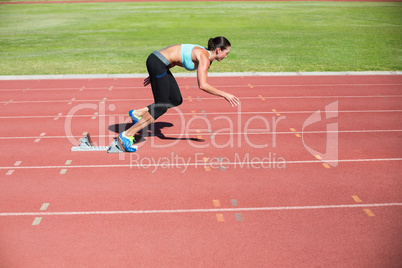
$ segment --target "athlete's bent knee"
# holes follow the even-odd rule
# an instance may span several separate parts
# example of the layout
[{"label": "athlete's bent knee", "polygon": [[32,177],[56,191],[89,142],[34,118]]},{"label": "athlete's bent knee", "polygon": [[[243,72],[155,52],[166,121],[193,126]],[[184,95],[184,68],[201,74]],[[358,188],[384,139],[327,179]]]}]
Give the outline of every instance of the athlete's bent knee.
[{"label": "athlete's bent knee", "polygon": [[174,100],[171,102],[173,107],[175,107],[181,105],[183,103],[183,99],[182,98]]}]

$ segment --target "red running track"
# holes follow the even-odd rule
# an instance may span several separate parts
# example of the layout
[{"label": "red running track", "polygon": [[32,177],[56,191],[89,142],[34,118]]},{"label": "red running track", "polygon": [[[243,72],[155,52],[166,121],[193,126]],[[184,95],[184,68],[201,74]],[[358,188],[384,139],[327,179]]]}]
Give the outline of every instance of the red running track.
[{"label": "red running track", "polygon": [[0,143],[2,148],[0,174],[0,267],[397,267],[401,265],[402,197],[401,166],[402,130],[402,75],[381,75],[377,76],[333,76],[211,77],[210,83],[241,98],[241,106],[233,109],[223,100],[197,90],[195,78],[177,78],[185,101],[180,107],[169,111],[139,137],[139,152],[131,154],[108,154],[104,152],[70,152],[71,147],[88,131],[98,145],[109,145],[118,132],[130,126],[127,110],[148,105],[152,100],[151,89],[142,87],[142,79],[92,79],[1,81]]}]

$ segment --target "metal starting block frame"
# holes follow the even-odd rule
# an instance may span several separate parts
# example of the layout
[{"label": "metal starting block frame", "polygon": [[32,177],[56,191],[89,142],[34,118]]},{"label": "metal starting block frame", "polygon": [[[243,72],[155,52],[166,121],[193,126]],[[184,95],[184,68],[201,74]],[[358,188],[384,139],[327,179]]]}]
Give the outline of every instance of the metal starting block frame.
[{"label": "metal starting block frame", "polygon": [[71,151],[106,151],[109,153],[124,153],[124,152],[121,148],[116,138],[113,142],[112,142],[110,146],[94,146],[89,133],[84,136],[86,137],[80,139],[80,145],[71,147]]}]

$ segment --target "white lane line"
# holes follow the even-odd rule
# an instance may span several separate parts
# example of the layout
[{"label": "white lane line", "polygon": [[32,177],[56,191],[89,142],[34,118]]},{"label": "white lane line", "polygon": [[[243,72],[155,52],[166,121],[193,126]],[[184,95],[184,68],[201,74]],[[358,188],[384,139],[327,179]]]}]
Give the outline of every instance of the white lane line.
[{"label": "white lane line", "polygon": [[[209,135],[213,134],[214,135],[264,135],[269,134],[276,135],[301,133],[306,134],[314,134],[337,133],[377,133],[402,132],[402,129],[384,130],[380,130],[358,130],[324,131],[303,131],[295,132],[283,131],[271,132],[262,130],[255,132],[221,132],[217,133],[211,132],[191,132],[183,134],[184,133],[166,133],[166,135],[177,136],[181,135],[188,136]],[[73,138],[77,139],[81,138],[87,134],[85,133],[78,137],[74,136],[46,136],[41,138],[48,139],[62,139],[60,138],[66,139]],[[32,136],[22,137],[18,137],[12,136],[14,137],[0,137],[0,140],[27,139],[31,139],[38,138]],[[101,138],[116,137],[118,134],[104,135],[92,135],[91,133],[91,137],[94,138],[96,137]]]},{"label": "white lane line", "polygon": [[[11,170],[13,169],[9,170],[8,171],[6,174],[8,176],[13,174],[15,170]],[[23,162],[21,161],[16,161],[14,164],[14,166],[18,166]]]},{"label": "white lane line", "polygon": [[[42,217],[35,217],[35,218],[32,224],[34,226],[39,225],[42,219]],[[40,211],[46,211],[49,205],[49,203],[43,203],[40,209]]]},{"label": "white lane line", "polygon": [[8,100],[10,101],[0,102],[3,103],[5,104],[3,105],[7,105],[12,102],[13,102],[13,99]]},{"label": "white lane line", "polygon": [[[251,112],[241,111],[239,112],[214,112],[202,113],[209,115],[242,115],[265,114],[277,114],[277,111],[273,112],[266,112],[262,111],[258,112]],[[343,111],[341,110],[339,111],[327,111],[325,112],[348,113],[397,113],[402,112],[402,110],[347,110]],[[0,116],[0,119],[22,119],[45,118],[54,118],[54,116],[49,116],[43,115],[45,116],[25,115],[27,116],[21,115],[23,116]],[[281,114],[311,114],[317,111],[280,111]],[[62,115],[59,117],[64,118],[69,117],[78,118],[93,117],[93,114],[89,115],[84,115],[76,115],[72,116],[66,115]],[[126,114],[99,114],[98,117],[115,117],[126,116]],[[176,113],[168,113],[164,116],[180,116]],[[193,116],[195,113],[187,113],[183,112],[185,113],[180,113],[180,115],[189,115]]]},{"label": "white lane line", "polygon": [[[275,97],[269,96],[261,96],[267,100],[278,99],[336,99],[357,98],[402,98],[402,95],[372,95],[350,96],[343,96],[345,95],[340,96],[336,95],[337,96],[279,96]],[[13,101],[13,104],[20,104],[43,103],[67,103],[71,102],[71,98],[70,100],[49,100],[27,101]],[[110,99],[109,102],[124,102],[141,101],[146,101],[144,100],[150,101],[154,99]],[[86,102],[102,102],[102,100],[93,99],[91,100],[76,100],[75,103]],[[258,97],[250,97],[244,96],[246,97],[239,97],[239,99],[259,100],[262,98]],[[205,97],[200,100],[214,100],[220,98],[214,97]],[[0,101],[0,103],[6,105],[11,101]],[[183,98],[183,100],[190,100],[187,98]]]},{"label": "white lane line", "polygon": [[[401,98],[402,96],[402,95],[349,95],[344,95],[338,96],[340,95],[314,96],[265,96],[261,95],[261,97],[246,97],[248,96],[242,97],[238,97],[241,99],[258,99],[262,98],[269,99],[314,99],[339,98],[343,99],[350,98],[385,98],[383,97],[392,98]],[[208,97],[210,98],[202,98],[205,99],[216,99],[214,98]]]},{"label": "white lane line", "polygon": [[[337,83],[325,84],[302,84],[257,84],[252,87],[270,87],[274,88],[281,87],[292,87],[290,88],[299,87],[351,87],[374,86],[401,86],[402,84],[396,83],[374,83],[370,84],[364,83],[343,83],[335,84]],[[28,88],[0,89],[0,92],[17,91],[25,90],[28,91],[76,91],[77,87],[68,88],[70,87],[63,88],[59,88],[55,87],[56,88]],[[112,89],[115,90],[123,90],[144,89],[144,86],[113,86]],[[245,84],[239,85],[228,84],[224,85],[220,85],[223,89],[224,87],[249,88],[249,86]],[[103,90],[110,89],[110,87],[84,87],[81,89],[90,90]],[[185,85],[179,82],[179,87],[185,87]]]},{"label": "white lane line", "polygon": [[[279,111],[271,112],[266,112],[262,111],[258,112],[251,112],[242,111],[238,112],[213,112],[203,113],[203,115],[242,115],[265,114],[271,114],[276,115]],[[325,112],[348,113],[397,113],[402,112],[402,110],[347,110],[343,111],[341,110],[339,111],[327,111]],[[27,116],[21,115],[23,116],[0,116],[0,119],[24,119],[47,118],[54,118],[54,116],[49,116],[43,115],[45,116],[25,115]],[[281,114],[311,114],[317,111],[280,111]],[[66,117],[80,118],[93,117],[93,114],[89,115],[84,115],[76,115],[72,116],[66,115],[61,115],[60,118],[68,118]],[[99,114],[98,117],[116,117],[127,116],[126,114]],[[175,116],[175,117],[183,115],[189,115],[193,116],[195,113],[179,113],[181,114],[173,113],[167,113],[163,116]]]},{"label": "white lane line", "polygon": [[[272,132],[266,131],[260,130],[262,131],[254,132],[233,132],[205,133],[200,132],[198,135],[206,134],[217,135],[255,135],[270,134],[274,135],[279,134],[279,135],[284,134],[293,134],[297,133],[310,134],[315,134],[336,133],[380,133],[397,132],[401,132],[402,130],[356,130],[334,131],[296,131]],[[181,135],[183,134],[173,133],[169,133],[165,135]],[[184,134],[187,135],[194,135],[198,133],[187,133],[189,134]],[[95,135],[93,136],[91,134],[91,137],[96,137]],[[113,138],[116,135],[112,135]]]},{"label": "white lane line", "polygon": [[34,140],[35,143],[39,142],[41,139],[42,138],[45,136],[46,133],[41,133],[40,136],[41,138],[38,138]]},{"label": "white lane line", "polygon": [[402,203],[376,203],[374,204],[359,204],[337,205],[327,205],[305,206],[295,206],[273,207],[265,207],[243,208],[220,208],[198,209],[183,209],[161,210],[138,210],[116,211],[88,211],[54,212],[18,212],[0,213],[0,217],[15,216],[61,216],[84,215],[102,215],[125,214],[164,214],[187,213],[194,213],[227,212],[245,212],[268,211],[304,210],[336,209],[370,207],[397,207],[402,206]]},{"label": "white lane line", "polygon": [[[284,161],[268,161],[236,162],[225,162],[225,165],[237,166],[258,165],[263,165],[283,163],[290,164],[302,164],[321,163],[321,160],[304,160],[288,161],[282,160]],[[163,166],[164,168],[171,167],[193,166],[197,167],[212,166],[216,166],[220,167],[221,163],[209,163],[211,162],[206,163],[200,160],[199,162],[189,163],[174,163],[168,164],[164,163],[158,164],[147,163],[146,166],[149,167],[154,167]],[[343,163],[366,162],[381,162],[402,161],[402,158],[381,158],[377,159],[349,159],[329,160],[325,160],[326,163]],[[131,164],[90,165],[81,165],[69,166],[69,168],[105,168],[128,167],[132,168],[137,167],[143,167],[144,165],[131,163]],[[0,169],[56,169],[65,168],[65,166],[20,166],[16,167],[0,167]]]},{"label": "white lane line", "polygon": [[62,115],[62,113],[58,113],[58,114],[55,118],[54,116],[54,120],[58,120]]},{"label": "white lane line", "polygon": [[68,102],[69,105],[73,103],[76,99],[77,98],[72,98],[70,102]]}]

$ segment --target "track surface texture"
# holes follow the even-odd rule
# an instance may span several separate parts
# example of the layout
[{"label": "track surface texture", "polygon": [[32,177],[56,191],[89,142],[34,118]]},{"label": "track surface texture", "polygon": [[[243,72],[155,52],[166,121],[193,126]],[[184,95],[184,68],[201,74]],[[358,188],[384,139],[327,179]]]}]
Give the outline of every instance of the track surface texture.
[{"label": "track surface texture", "polygon": [[135,153],[109,154],[103,151],[87,152],[70,152],[88,132],[97,146],[108,146],[120,132],[131,126],[127,111],[143,107],[153,101],[150,87],[143,87],[141,78],[22,80],[0,81],[1,115],[0,143],[2,148],[0,174],[0,267],[401,267],[402,197],[401,166],[402,156],[402,75],[335,75],[329,76],[266,76],[210,77],[210,83],[239,97],[242,105],[234,109],[224,100],[197,90],[195,77],[177,77],[184,101],[180,107],[170,110],[150,127],[137,136],[139,150]]}]

